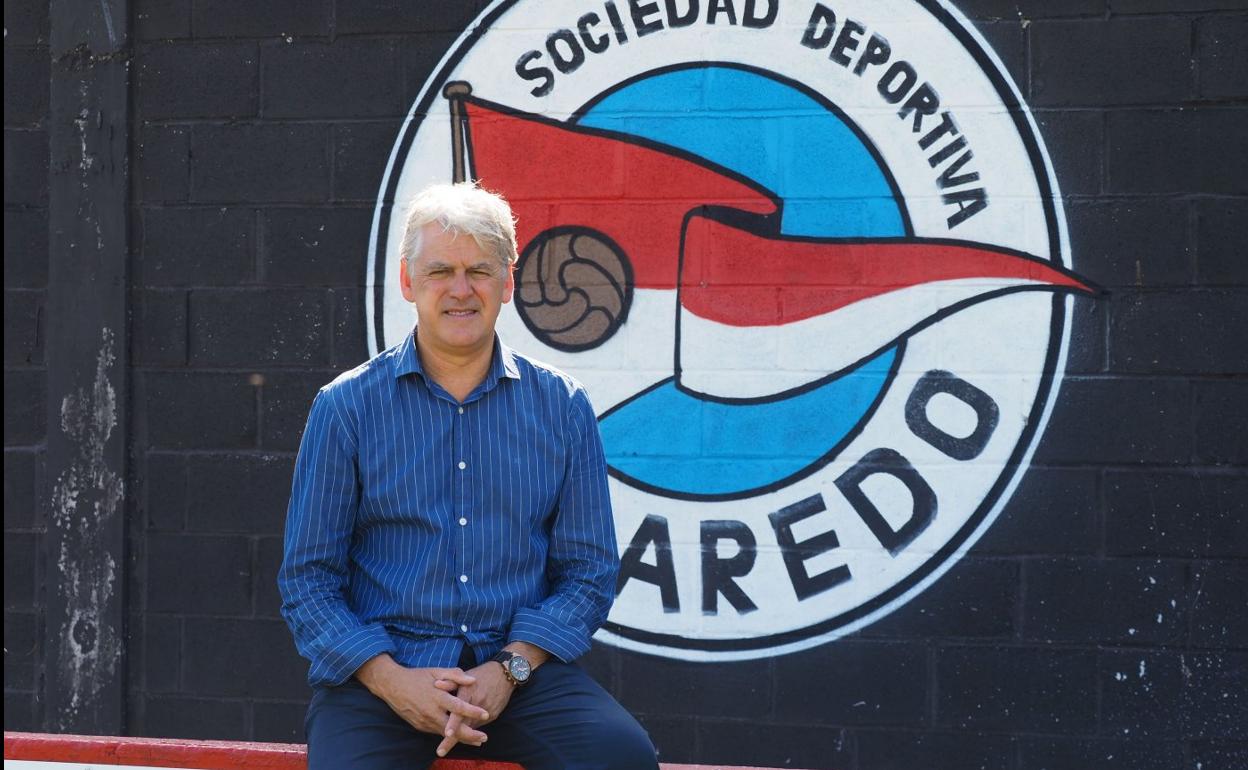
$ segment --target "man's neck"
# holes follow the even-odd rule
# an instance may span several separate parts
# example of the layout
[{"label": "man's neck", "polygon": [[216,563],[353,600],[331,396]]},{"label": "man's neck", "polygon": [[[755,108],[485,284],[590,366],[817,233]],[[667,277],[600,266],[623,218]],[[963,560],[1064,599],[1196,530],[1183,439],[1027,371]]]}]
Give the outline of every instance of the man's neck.
[{"label": "man's neck", "polygon": [[428,377],[438,384],[458,401],[462,401],[485,379],[491,364],[494,345],[492,338],[480,349],[467,352],[445,351],[436,349],[423,342],[417,331],[416,335],[416,347],[422,368]]}]

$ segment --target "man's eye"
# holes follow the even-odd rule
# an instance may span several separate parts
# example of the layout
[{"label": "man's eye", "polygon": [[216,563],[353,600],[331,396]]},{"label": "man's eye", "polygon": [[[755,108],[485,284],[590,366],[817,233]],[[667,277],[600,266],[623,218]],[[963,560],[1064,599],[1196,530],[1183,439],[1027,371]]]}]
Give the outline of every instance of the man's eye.
[{"label": "man's eye", "polygon": [[429,277],[437,279],[444,279],[450,275],[450,269],[433,269],[428,272]]},{"label": "man's eye", "polygon": [[474,279],[487,279],[493,277],[492,273],[488,270],[484,269],[475,269],[469,272]]}]

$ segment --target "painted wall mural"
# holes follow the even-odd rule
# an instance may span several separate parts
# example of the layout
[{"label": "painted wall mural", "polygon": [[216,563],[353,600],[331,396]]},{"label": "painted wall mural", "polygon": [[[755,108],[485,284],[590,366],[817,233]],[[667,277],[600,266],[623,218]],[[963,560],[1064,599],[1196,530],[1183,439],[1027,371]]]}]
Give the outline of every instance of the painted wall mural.
[{"label": "painted wall mural", "polygon": [[1034,122],[993,51],[955,9],[940,0],[674,0],[642,2],[518,1],[492,4],[449,50],[413,105],[394,147],[375,211],[368,270],[369,341],[374,354],[410,331],[413,316],[394,286],[405,201],[428,182],[470,178],[509,197],[516,209],[521,252],[515,301],[504,310],[499,330],[510,345],[569,371],[587,385],[596,404],[611,470],[623,566],[617,602],[602,642],[691,661],[760,657],[822,644],[887,614],[938,579],[993,522],[1024,473],[1057,394],[1067,352],[1070,295],[1094,289],[1073,271],[1057,186]]}]

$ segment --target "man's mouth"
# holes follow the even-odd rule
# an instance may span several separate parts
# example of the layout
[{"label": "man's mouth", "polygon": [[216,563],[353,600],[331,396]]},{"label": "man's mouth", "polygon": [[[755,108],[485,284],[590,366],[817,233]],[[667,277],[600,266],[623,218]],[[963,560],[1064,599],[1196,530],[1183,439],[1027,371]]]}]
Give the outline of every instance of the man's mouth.
[{"label": "man's mouth", "polygon": [[476,314],[478,311],[471,309],[452,309],[444,311],[448,316],[459,318],[468,317]]}]

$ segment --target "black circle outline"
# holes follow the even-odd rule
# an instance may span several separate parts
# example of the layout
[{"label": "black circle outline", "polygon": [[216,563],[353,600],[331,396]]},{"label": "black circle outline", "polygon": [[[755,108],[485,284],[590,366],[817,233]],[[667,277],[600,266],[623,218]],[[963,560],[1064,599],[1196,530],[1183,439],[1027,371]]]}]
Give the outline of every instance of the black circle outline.
[{"label": "black circle outline", "polygon": [[621,288],[622,302],[621,311],[602,337],[591,343],[576,345],[560,343],[548,338],[548,333],[535,327],[523,309],[529,304],[521,302],[517,294],[515,301],[517,313],[526,327],[538,340],[551,347],[566,352],[581,352],[599,347],[613,337],[626,320],[633,300],[633,272],[631,263],[625,251],[612,239],[604,233],[592,228],[576,225],[560,225],[543,231],[534,236],[526,246],[516,263],[515,274],[519,276],[527,260],[531,258],[541,240],[547,240],[563,235],[573,235],[572,246],[579,237],[592,237],[605,245],[619,258],[625,274],[624,284]]},{"label": "black circle outline", "polygon": [[[762,650],[826,634],[866,616],[904,594],[949,559],[970,536],[996,504],[1007,485],[1016,477],[1022,458],[1033,446],[1040,419],[1052,396],[1066,313],[1063,294],[1054,294],[1051,303],[1050,339],[1035,400],[1025,422],[1023,432],[992,487],[962,527],[920,566],[885,591],[850,610],[810,626],[777,634],[740,639],[692,639],[674,634],[662,634],[632,628],[608,621],[603,629],[622,638],[659,647],[712,652],[751,651]],[[1029,158],[1045,212],[1050,248],[1050,265],[1066,267],[1062,259],[1063,238],[1058,224],[1052,187],[1036,132],[1028,122],[1024,108],[1003,72],[965,28],[936,0],[914,0],[948,30],[970,55],[993,86],[1012,119]],[[382,235],[388,233],[388,223],[401,170],[397,164],[391,171],[378,219],[378,238],[373,255],[375,280],[374,323],[379,348],[384,339],[384,261],[376,257],[384,251]],[[486,14],[474,26],[439,71],[425,82],[444,83],[456,66],[490,26],[520,0],[504,0]],[[405,122],[394,158],[405,158],[432,100],[438,96],[437,89],[429,89],[413,111],[414,119]],[[661,656],[660,652],[641,650],[643,654]],[[697,660],[693,662],[716,662],[712,660]]]}]

